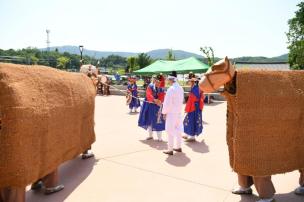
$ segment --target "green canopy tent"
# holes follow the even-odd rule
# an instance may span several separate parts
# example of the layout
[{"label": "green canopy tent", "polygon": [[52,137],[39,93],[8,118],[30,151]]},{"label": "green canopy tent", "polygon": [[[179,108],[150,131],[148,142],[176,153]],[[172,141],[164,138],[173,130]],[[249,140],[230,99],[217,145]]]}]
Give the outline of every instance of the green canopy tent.
[{"label": "green canopy tent", "polygon": [[178,74],[185,74],[190,72],[197,73],[202,73],[206,72],[209,68],[209,66],[201,62],[197,59],[193,57],[190,57],[190,58],[174,61],[159,60],[144,68],[136,71],[132,73],[139,75],[150,75],[158,73],[169,73],[173,71],[177,71]]}]

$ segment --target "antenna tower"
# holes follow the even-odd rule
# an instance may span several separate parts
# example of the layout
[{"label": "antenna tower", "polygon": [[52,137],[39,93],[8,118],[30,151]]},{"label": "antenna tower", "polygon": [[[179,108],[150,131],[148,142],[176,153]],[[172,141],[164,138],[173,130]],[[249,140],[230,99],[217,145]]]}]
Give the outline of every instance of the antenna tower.
[{"label": "antenna tower", "polygon": [[50,41],[49,37],[50,31],[49,29],[46,29],[47,37],[46,44],[47,42],[47,51],[50,51]]}]

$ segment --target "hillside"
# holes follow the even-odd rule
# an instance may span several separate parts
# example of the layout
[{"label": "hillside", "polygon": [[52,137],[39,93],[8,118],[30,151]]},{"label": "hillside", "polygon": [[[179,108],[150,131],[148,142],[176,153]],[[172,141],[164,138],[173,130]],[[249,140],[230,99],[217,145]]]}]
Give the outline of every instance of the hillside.
[{"label": "hillside", "polygon": [[246,57],[242,57],[234,58],[234,61],[241,62],[261,62],[259,63],[264,62],[287,62],[288,60],[288,54],[283,54],[285,55],[276,56],[278,57],[273,57],[269,58],[261,56],[259,57],[249,57],[251,56]]},{"label": "hillside", "polygon": [[[233,58],[234,61],[243,62],[287,62],[288,60],[288,54],[284,54],[276,57],[272,57],[270,58],[261,56],[257,57],[246,56],[242,57]],[[130,52],[126,52],[104,51],[98,51],[85,49],[83,53],[85,55],[89,55],[87,56],[98,58],[107,57],[110,55],[118,55],[123,57],[127,57],[134,56],[138,55],[140,53]],[[205,63],[207,62],[205,58],[200,55],[193,53],[181,50],[173,50],[176,59],[184,59],[190,57],[194,57],[202,59]],[[152,58],[155,59],[165,59],[167,55],[167,54],[170,49],[155,49],[157,50],[152,50],[146,53]],[[53,51],[57,48],[59,52],[67,52],[73,54],[80,54],[78,46],[56,46],[58,47],[53,47],[49,48]],[[220,58],[215,58],[216,62]],[[44,48],[40,50],[47,50]]]},{"label": "hillside", "polygon": [[[84,49],[84,50],[83,54],[92,57],[98,58],[107,57],[110,55],[118,55],[123,57],[127,57],[134,56],[138,55],[140,53],[130,52],[119,52],[103,51],[99,51]],[[54,46],[56,47],[51,47],[50,50],[53,51],[57,48],[59,52],[63,53],[64,52],[68,52],[72,54],[80,54],[78,46]],[[156,49],[158,50],[153,50],[146,53],[152,58],[155,59],[162,59],[166,58],[169,49]],[[203,57],[197,54],[181,50],[173,50],[176,59],[184,59],[190,57],[194,57],[201,58]],[[44,48],[40,50],[47,50]]]},{"label": "hillside", "polygon": [[[119,52],[103,51],[99,51],[84,49],[84,50],[83,54],[92,57],[98,58],[107,57],[110,55],[118,55],[124,57],[136,56],[139,53],[125,52]],[[77,46],[53,46],[55,47],[50,47],[50,50],[53,51],[57,48],[59,52],[64,53],[62,52],[67,52],[73,54],[80,54],[79,47]],[[44,48],[40,50],[46,50],[46,48]]]},{"label": "hillside", "polygon": [[[155,59],[165,59],[170,49],[156,49],[158,50],[153,50],[146,53],[152,58]],[[174,54],[176,59],[183,59],[191,57],[202,58],[203,58],[202,56],[197,54],[181,50],[173,50],[173,54]]]}]

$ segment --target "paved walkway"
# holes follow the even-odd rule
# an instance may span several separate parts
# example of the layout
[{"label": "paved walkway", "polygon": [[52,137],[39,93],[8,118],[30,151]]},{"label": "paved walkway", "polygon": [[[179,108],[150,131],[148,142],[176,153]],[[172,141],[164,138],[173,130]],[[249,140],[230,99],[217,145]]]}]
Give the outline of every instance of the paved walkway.
[{"label": "paved walkway", "polygon": [[[124,97],[116,96],[96,98],[96,130],[97,142],[92,146],[97,159],[82,160],[78,158],[68,162],[60,167],[61,182],[66,186],[63,191],[53,195],[45,196],[41,193],[27,192],[27,202],[138,202],[232,202],[249,202],[257,200],[256,196],[242,197],[231,194],[230,190],[237,184],[236,176],[230,168],[229,163],[225,132],[226,128],[226,102],[206,106],[203,113],[204,125],[204,135],[200,137],[198,142],[183,145],[184,152],[169,157],[163,154],[162,150],[166,149],[166,143],[161,143],[154,141],[144,141],[147,132],[137,126],[138,114],[129,115]],[[304,197],[295,196],[292,192],[298,184],[298,171],[282,175],[278,175],[273,177],[277,192],[276,201],[297,202],[304,201]]]}]

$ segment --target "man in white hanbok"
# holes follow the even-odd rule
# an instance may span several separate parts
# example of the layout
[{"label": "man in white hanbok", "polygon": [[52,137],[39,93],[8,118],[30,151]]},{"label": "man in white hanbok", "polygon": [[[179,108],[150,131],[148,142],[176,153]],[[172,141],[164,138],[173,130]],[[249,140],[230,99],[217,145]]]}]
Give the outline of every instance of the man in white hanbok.
[{"label": "man in white hanbok", "polygon": [[[168,136],[168,150],[163,153],[170,155],[173,155],[173,151],[180,152],[182,152],[181,146],[183,129],[183,121],[182,112],[184,96],[184,91],[182,87],[178,84],[177,79],[177,74],[174,70],[171,75],[168,76],[168,81],[171,86],[167,91],[164,101],[162,111],[162,113],[165,119],[166,119],[165,130]],[[176,140],[175,148],[174,146],[174,140]]]}]

